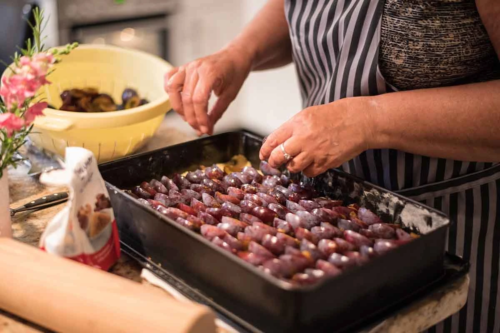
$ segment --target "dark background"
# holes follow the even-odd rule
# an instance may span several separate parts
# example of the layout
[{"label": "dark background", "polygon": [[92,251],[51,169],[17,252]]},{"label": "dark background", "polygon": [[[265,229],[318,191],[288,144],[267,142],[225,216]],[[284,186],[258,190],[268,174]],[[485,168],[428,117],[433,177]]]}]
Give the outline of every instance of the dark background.
[{"label": "dark background", "polygon": [[25,40],[32,38],[31,29],[29,28],[28,21],[33,22],[32,14],[32,10],[36,4],[35,2],[22,0],[0,0],[0,74],[4,71],[5,67],[4,63],[11,64],[11,58],[18,47],[24,47]]}]

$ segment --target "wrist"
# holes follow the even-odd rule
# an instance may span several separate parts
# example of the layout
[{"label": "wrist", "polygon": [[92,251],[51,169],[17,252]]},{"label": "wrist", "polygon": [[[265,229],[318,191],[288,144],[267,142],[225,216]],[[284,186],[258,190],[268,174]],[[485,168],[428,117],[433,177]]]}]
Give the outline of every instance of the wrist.
[{"label": "wrist", "polygon": [[253,68],[257,58],[257,52],[256,48],[250,47],[252,46],[243,45],[237,39],[226,46],[223,50],[231,54],[232,58],[236,60],[237,62],[244,63],[246,68]]},{"label": "wrist", "polygon": [[362,105],[356,109],[361,113],[360,117],[364,132],[366,133],[366,141],[367,149],[385,149],[392,148],[390,128],[394,126],[394,121],[390,119],[390,115],[387,111],[384,106],[382,95],[377,96],[357,97]]}]

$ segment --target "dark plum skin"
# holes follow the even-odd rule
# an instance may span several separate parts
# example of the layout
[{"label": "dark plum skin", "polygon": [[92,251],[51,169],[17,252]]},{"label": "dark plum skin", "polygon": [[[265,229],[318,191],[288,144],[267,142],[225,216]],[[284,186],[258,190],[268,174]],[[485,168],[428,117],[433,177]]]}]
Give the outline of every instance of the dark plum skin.
[{"label": "dark plum skin", "polygon": [[271,167],[267,162],[263,161],[260,164],[260,169],[264,175],[275,176],[280,176],[282,172],[277,169]]},{"label": "dark plum skin", "polygon": [[230,202],[224,202],[221,207],[231,212],[235,216],[239,216],[239,215],[242,211],[241,207],[240,207],[237,205]]},{"label": "dark plum skin", "polygon": [[267,187],[270,188],[275,188],[276,186],[281,185],[283,184],[280,177],[275,175],[276,176],[265,176],[262,182],[262,185]]},{"label": "dark plum skin", "polygon": [[338,251],[338,247],[336,242],[332,240],[328,239],[321,239],[319,242],[317,248],[318,246],[319,251],[323,253],[324,256],[328,256]]},{"label": "dark plum skin", "polygon": [[143,182],[126,192],[141,203],[155,210],[188,231],[198,233],[211,243],[261,270],[287,282],[299,286],[313,285],[319,281],[339,275],[345,270],[364,264],[368,261],[404,245],[418,236],[402,229],[400,225],[385,223],[373,212],[356,204],[345,205],[342,201],[319,196],[311,182],[305,181],[298,175],[272,168],[267,162],[261,162],[261,171],[247,165],[242,169],[235,167],[221,169],[216,165],[188,172],[185,177],[179,174]]},{"label": "dark plum skin", "polygon": [[338,227],[344,230],[350,230],[358,232],[361,228],[359,225],[349,220],[341,219],[339,219],[338,222]]},{"label": "dark plum skin", "polygon": [[283,253],[285,249],[286,245],[286,243],[282,240],[277,237],[270,234],[268,234],[263,237],[261,242],[263,246],[271,252],[276,255],[279,255]]},{"label": "dark plum skin", "polygon": [[256,194],[246,194],[244,197],[244,201],[250,201],[255,203],[259,206],[264,206],[264,201]]},{"label": "dark plum skin", "polygon": [[297,239],[301,240],[305,239],[315,244],[316,244],[319,242],[319,238],[308,230],[300,227],[295,230],[295,234]]},{"label": "dark plum skin", "polygon": [[311,200],[299,200],[298,204],[308,211],[312,211],[312,210],[317,208],[321,208],[321,205]]},{"label": "dark plum skin", "polygon": [[207,178],[203,171],[199,170],[193,172],[189,172],[186,174],[186,178],[189,182],[194,183],[200,184],[202,181],[202,180]]},{"label": "dark plum skin", "polygon": [[[162,207],[166,207],[164,208],[168,207],[166,206],[161,202],[149,199],[150,200],[146,200],[149,206],[153,208],[153,209],[157,209],[161,206]],[[143,200],[145,199],[140,199]]]},{"label": "dark plum skin", "polygon": [[239,179],[233,175],[227,175],[223,177],[223,184],[227,185],[226,186],[226,188],[231,187],[236,187],[238,188],[242,186],[243,184],[240,179]]},{"label": "dark plum skin", "polygon": [[269,260],[269,258],[265,256],[259,255],[251,252],[245,251],[243,252],[238,252],[238,256],[243,260],[255,266],[259,266],[261,265],[265,262]]},{"label": "dark plum skin", "polygon": [[233,187],[228,187],[227,189],[227,193],[228,195],[236,198],[241,201],[242,200],[243,200],[245,193],[240,189]]},{"label": "dark plum skin", "polygon": [[232,248],[231,247],[229,244],[220,238],[219,237],[215,237],[212,241],[212,243],[225,250],[232,254],[236,254],[236,250]]},{"label": "dark plum skin", "polygon": [[252,185],[248,184],[245,184],[241,186],[241,190],[246,194],[256,194],[258,191],[256,187]]},{"label": "dark plum skin", "polygon": [[216,226],[219,228],[226,231],[229,234],[236,237],[239,232],[243,232],[244,230],[248,225],[245,223],[230,217],[224,216],[223,216],[220,223]]},{"label": "dark plum skin", "polygon": [[189,206],[182,203],[179,203],[176,207],[183,211],[189,214],[189,215],[196,216],[197,214],[196,210]]},{"label": "dark plum skin", "polygon": [[286,195],[276,189],[270,189],[267,194],[273,197],[280,205],[284,206],[286,205],[287,197]]},{"label": "dark plum skin", "polygon": [[218,200],[217,200],[212,196],[207,193],[203,193],[202,196],[202,201],[207,207],[214,208],[220,208],[221,206],[221,205]]},{"label": "dark plum skin", "polygon": [[302,273],[297,273],[293,276],[291,280],[296,284],[301,286],[312,285],[316,283],[322,279],[325,278],[325,272],[321,270],[317,269],[307,269]]},{"label": "dark plum skin", "polygon": [[139,197],[139,198],[146,199],[151,199],[155,196],[149,192],[139,186],[136,187],[132,189],[132,193]]},{"label": "dark plum skin", "polygon": [[183,189],[179,192],[184,196],[192,199],[193,198],[199,200],[201,199],[201,194],[197,192],[190,189]]},{"label": "dark plum skin", "polygon": [[189,189],[192,184],[184,177],[178,174],[175,174],[172,178],[172,180],[177,187],[181,189]]},{"label": "dark plum skin", "polygon": [[382,223],[381,219],[379,217],[369,210],[365,208],[362,207],[358,209],[358,218],[359,218],[364,222],[369,225],[378,223]]},{"label": "dark plum skin", "polygon": [[216,218],[209,214],[203,211],[199,211],[198,214],[198,218],[199,218],[204,221],[205,224],[212,225],[216,226],[219,222]]},{"label": "dark plum skin", "polygon": [[273,222],[274,218],[278,217],[278,214],[268,208],[264,207],[256,207],[251,211],[252,215],[256,216],[264,222],[270,224]]},{"label": "dark plum skin", "polygon": [[214,226],[209,225],[205,224],[206,225],[201,226],[201,232],[202,236],[210,241],[216,237],[220,237],[218,238],[224,237],[227,233],[226,231],[221,229]]},{"label": "dark plum skin", "polygon": [[270,204],[275,203],[273,204],[278,204],[278,201],[272,196],[265,193],[258,193],[255,195],[259,196],[264,203],[264,207],[265,205],[266,207]]},{"label": "dark plum skin", "polygon": [[240,215],[240,219],[241,221],[249,224],[253,224],[255,222],[262,222],[262,220],[261,220],[255,216],[254,216],[250,214],[245,213],[241,213]]},{"label": "dark plum skin", "polygon": [[334,238],[333,241],[337,244],[338,252],[354,251],[358,248],[355,245],[341,238]]},{"label": "dark plum skin", "polygon": [[259,183],[263,182],[262,181],[262,176],[255,168],[247,166],[241,171],[244,173],[250,175],[253,179],[255,181]]},{"label": "dark plum skin", "polygon": [[263,265],[264,272],[265,272],[279,278],[286,278],[292,276],[296,271],[296,269],[292,262],[288,261],[284,261],[279,259],[273,259],[266,261]]},{"label": "dark plum skin", "polygon": [[198,200],[194,198],[191,200],[190,206],[195,210],[198,212],[202,211],[203,212],[208,208],[205,204]]},{"label": "dark plum skin", "polygon": [[240,203],[240,205],[242,212],[247,213],[251,213],[254,208],[258,207],[260,206],[256,203],[252,201],[248,200],[242,200]]},{"label": "dark plum skin", "polygon": [[353,244],[357,247],[366,246],[370,246],[374,243],[370,239],[358,233],[351,230],[348,230],[344,231],[344,239],[349,242]]},{"label": "dark plum skin", "polygon": [[205,193],[210,194],[208,195],[213,195],[215,192],[210,188],[204,185],[198,184],[192,184],[190,187],[190,189],[197,192],[202,194]]},{"label": "dark plum skin", "polygon": [[294,231],[292,227],[287,221],[277,218],[276,217],[273,221],[273,226],[278,229],[278,232],[285,233],[289,235],[293,235],[294,233]]},{"label": "dark plum skin", "polygon": [[215,165],[211,167],[207,167],[205,170],[205,175],[210,179],[217,179],[221,180],[224,176],[224,172],[216,165]]},{"label": "dark plum skin", "polygon": [[308,240],[306,239],[302,239],[300,245],[300,250],[304,253],[306,254],[315,261],[317,260],[325,257],[323,253],[319,250],[317,246]]},{"label": "dark plum skin", "polygon": [[279,204],[275,203],[270,203],[272,204],[269,204],[267,208],[268,208],[276,213],[280,219],[284,219],[286,218],[286,214],[290,213],[289,212],[286,208]]},{"label": "dark plum skin", "polygon": [[275,257],[273,254],[273,253],[263,246],[253,241],[249,243],[248,250],[248,251],[256,254],[260,256],[263,256],[269,258],[267,259],[271,259]]},{"label": "dark plum skin", "polygon": [[329,262],[327,261],[322,260],[318,260],[316,264],[316,268],[321,270],[327,275],[331,276],[335,276],[341,274],[342,270],[337,267]]},{"label": "dark plum skin", "polygon": [[290,212],[295,213],[298,211],[305,211],[306,209],[299,204],[289,200],[286,203],[286,207]]},{"label": "dark plum skin", "polygon": [[218,192],[224,192],[225,190],[225,189],[221,182],[216,179],[210,179],[206,178],[201,181],[201,185],[207,186],[208,187],[212,190]]},{"label": "dark plum skin", "polygon": [[369,230],[373,233],[374,238],[393,239],[396,235],[396,231],[391,227],[385,224],[381,223],[377,223],[369,226],[368,229]]},{"label": "dark plum skin", "polygon": [[164,175],[161,179],[161,183],[170,191],[171,190],[175,190],[179,191],[179,186],[171,179],[165,176]]}]

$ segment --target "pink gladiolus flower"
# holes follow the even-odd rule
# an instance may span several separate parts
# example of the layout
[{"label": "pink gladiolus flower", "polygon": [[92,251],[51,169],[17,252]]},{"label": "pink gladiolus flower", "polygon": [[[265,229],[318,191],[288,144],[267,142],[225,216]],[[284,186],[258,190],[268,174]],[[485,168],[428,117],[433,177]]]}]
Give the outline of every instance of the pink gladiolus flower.
[{"label": "pink gladiolus flower", "polygon": [[26,125],[28,126],[34,121],[37,116],[42,116],[43,114],[43,110],[49,105],[45,102],[41,102],[33,105],[27,110],[24,117],[25,119]]},{"label": "pink gladiolus flower", "polygon": [[19,78],[14,78],[14,82],[12,82],[11,78],[4,77],[2,80],[2,85],[0,89],[0,96],[2,96],[6,106],[8,110],[12,110],[13,106],[18,106],[23,104],[26,98],[26,93],[24,89],[20,89],[16,84],[16,80],[19,80]]},{"label": "pink gladiolus flower", "polygon": [[24,74],[28,79],[39,78],[45,78],[51,66],[55,61],[55,59],[53,55],[49,53],[41,53],[35,54],[32,58],[25,56],[21,57],[19,62],[20,68],[16,69],[16,73],[20,74]]},{"label": "pink gladiolus flower", "polygon": [[5,114],[0,114],[0,129],[4,129],[7,131],[7,135],[10,137],[14,131],[16,131],[20,130],[24,126],[24,122],[23,120],[12,113],[3,113]]}]

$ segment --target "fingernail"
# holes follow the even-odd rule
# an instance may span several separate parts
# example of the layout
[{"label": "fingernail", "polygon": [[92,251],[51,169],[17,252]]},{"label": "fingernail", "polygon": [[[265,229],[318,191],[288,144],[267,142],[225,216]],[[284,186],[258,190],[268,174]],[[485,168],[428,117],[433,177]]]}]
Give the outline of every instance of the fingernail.
[{"label": "fingernail", "polygon": [[200,129],[202,133],[207,134],[209,133],[207,132],[209,132],[207,127],[205,126],[201,126]]},{"label": "fingernail", "polygon": [[201,132],[198,130],[196,131],[198,136],[201,136],[202,134],[202,132]]}]

